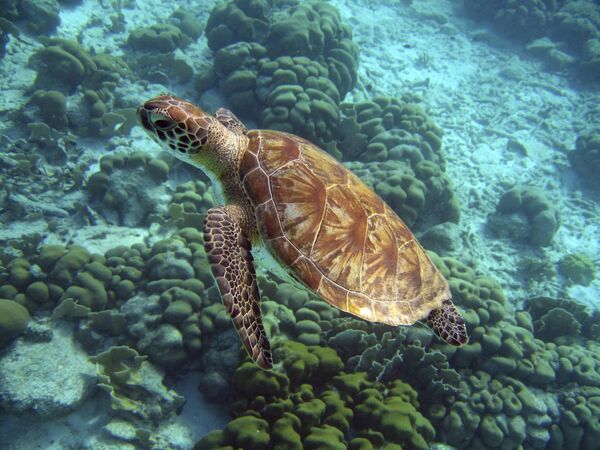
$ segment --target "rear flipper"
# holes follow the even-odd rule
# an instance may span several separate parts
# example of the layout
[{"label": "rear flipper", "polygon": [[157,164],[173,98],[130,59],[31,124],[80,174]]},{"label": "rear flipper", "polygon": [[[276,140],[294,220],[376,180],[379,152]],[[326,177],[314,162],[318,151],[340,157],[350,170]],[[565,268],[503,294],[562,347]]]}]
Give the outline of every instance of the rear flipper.
[{"label": "rear flipper", "polygon": [[431,311],[425,323],[434,331],[434,333],[451,345],[460,346],[465,345],[469,339],[467,333],[465,320],[461,315],[454,305],[451,300],[445,300],[440,308]]}]

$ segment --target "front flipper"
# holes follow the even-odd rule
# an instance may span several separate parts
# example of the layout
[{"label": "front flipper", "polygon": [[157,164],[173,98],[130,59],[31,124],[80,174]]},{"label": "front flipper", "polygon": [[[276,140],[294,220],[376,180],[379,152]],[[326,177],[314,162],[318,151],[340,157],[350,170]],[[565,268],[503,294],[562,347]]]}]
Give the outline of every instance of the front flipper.
[{"label": "front flipper", "polygon": [[244,345],[253,360],[263,368],[267,369],[272,367],[272,359],[269,342],[263,326],[260,308],[260,296],[257,284],[250,242],[236,221],[228,212],[226,207],[216,207],[209,210],[205,219],[204,238],[204,246],[225,307],[230,315]]},{"label": "front flipper", "polygon": [[230,130],[237,134],[246,134],[247,129],[243,123],[237,117],[233,112],[225,108],[219,108],[215,114],[215,118],[223,125]]}]

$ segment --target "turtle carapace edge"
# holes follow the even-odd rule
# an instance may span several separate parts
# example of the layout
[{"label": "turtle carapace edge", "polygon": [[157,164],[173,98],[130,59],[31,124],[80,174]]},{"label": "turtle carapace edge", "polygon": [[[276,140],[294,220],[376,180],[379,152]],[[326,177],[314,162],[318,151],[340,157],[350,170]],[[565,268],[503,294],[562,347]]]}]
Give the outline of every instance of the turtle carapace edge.
[{"label": "turtle carapace edge", "polygon": [[283,132],[268,130],[248,130],[231,111],[220,108],[213,117],[191,103],[170,95],[161,95],[144,103],[137,111],[140,123],[156,141],[167,147],[172,154],[206,172],[223,196],[224,204],[208,210],[204,225],[204,243],[208,259],[224,304],[248,353],[263,369],[272,367],[270,344],[263,327],[252,249],[264,248],[287,273],[333,306],[368,321],[394,325],[410,325],[422,320],[439,336],[451,345],[462,345],[468,342],[465,320],[453,304],[448,284],[405,224],[381,198],[349,170],[327,153],[303,138]]}]

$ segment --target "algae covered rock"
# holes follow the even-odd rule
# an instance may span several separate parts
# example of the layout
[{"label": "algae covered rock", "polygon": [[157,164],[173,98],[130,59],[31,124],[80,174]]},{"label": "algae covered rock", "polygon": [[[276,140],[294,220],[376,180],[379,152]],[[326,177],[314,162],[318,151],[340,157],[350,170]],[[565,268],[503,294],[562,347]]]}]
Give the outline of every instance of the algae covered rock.
[{"label": "algae covered rock", "polygon": [[52,128],[64,131],[68,128],[68,121],[66,107],[66,98],[60,91],[46,91],[40,90],[35,92],[31,98],[31,102],[38,106],[45,123],[49,125]]},{"label": "algae covered rock", "polygon": [[65,93],[72,93],[87,77],[91,77],[97,69],[97,66],[89,52],[77,42],[58,38],[46,38],[44,41],[45,46],[41,49],[32,57],[31,62],[38,69],[38,73],[35,83],[35,85],[43,89],[56,89]]},{"label": "algae covered rock", "polygon": [[53,32],[59,26],[61,22],[59,14],[60,9],[59,4],[56,0],[24,0],[19,2],[19,15],[21,19],[24,19],[29,31],[34,34],[48,34]]},{"label": "algae covered rock", "polygon": [[169,52],[174,50],[179,47],[184,47],[185,42],[181,31],[175,26],[168,24],[156,24],[146,28],[139,28],[132,31],[128,38],[128,45],[135,50],[148,50],[152,49],[161,52]]},{"label": "algae covered rock", "polygon": [[547,32],[555,15],[564,1],[531,0],[519,3],[508,0],[487,1],[483,0],[464,0],[464,9],[467,14],[491,23],[502,32],[516,39],[525,40],[541,36]]}]

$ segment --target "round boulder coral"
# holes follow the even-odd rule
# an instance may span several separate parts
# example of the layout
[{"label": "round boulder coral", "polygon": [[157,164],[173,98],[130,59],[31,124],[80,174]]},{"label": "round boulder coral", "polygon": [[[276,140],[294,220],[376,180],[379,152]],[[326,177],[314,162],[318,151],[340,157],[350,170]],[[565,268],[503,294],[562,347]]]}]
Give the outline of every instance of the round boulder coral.
[{"label": "round boulder coral", "polygon": [[0,299],[0,347],[6,344],[7,342],[21,334],[26,330],[30,317],[29,313],[25,307],[12,300]]},{"label": "round boulder coral", "polygon": [[550,245],[555,234],[559,227],[559,215],[551,200],[542,189],[530,186],[519,186],[506,191],[501,197],[496,208],[496,213],[488,216],[488,225],[492,231],[501,237],[508,237],[520,241],[524,241],[536,247],[544,247]]}]

